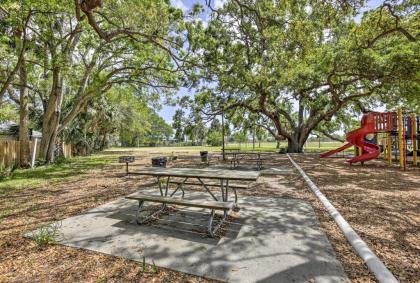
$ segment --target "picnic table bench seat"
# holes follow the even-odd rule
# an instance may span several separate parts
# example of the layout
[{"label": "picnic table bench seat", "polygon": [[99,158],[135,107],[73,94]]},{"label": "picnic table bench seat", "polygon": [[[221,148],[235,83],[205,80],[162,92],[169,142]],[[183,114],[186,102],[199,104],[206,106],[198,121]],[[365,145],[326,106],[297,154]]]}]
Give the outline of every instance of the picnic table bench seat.
[{"label": "picnic table bench seat", "polygon": [[[167,204],[179,205],[181,206],[202,208],[211,210],[210,217],[208,223],[208,233],[210,237],[214,237],[216,232],[225,221],[229,213],[235,206],[233,202],[214,201],[192,200],[188,200],[176,198],[165,196],[161,196],[141,194],[136,194],[125,197],[127,199],[133,200],[137,200],[139,204],[136,214],[136,221],[138,225],[144,224],[153,218],[156,218],[161,212],[165,210]],[[142,210],[144,202],[162,203],[162,207],[157,211],[152,213],[142,220],[140,220],[140,214]],[[216,209],[224,212],[223,218],[213,227],[213,222]]]},{"label": "picnic table bench seat", "polygon": [[[187,181],[183,180],[185,181],[169,181],[169,184],[173,184],[177,185],[177,189],[170,195],[172,196],[176,193],[179,188],[182,192],[182,196],[184,196],[184,191],[182,187],[183,185],[196,186],[203,186],[207,188],[208,187],[219,187],[220,189],[220,184],[207,182],[205,184],[203,181],[203,183]],[[228,190],[230,189],[233,191],[234,195],[234,203],[236,204],[238,199],[237,190],[245,189],[249,189],[249,185],[229,184],[228,188],[225,184],[225,196],[227,200],[228,194]]]}]

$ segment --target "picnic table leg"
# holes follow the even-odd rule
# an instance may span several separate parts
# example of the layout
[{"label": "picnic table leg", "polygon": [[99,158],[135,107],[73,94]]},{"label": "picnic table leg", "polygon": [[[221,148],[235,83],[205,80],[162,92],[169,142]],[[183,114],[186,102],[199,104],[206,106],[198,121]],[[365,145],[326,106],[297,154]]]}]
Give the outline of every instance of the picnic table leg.
[{"label": "picnic table leg", "polygon": [[160,176],[157,176],[158,187],[159,187],[160,192],[161,196],[163,196],[163,192],[160,180]]},{"label": "picnic table leg", "polygon": [[139,218],[140,214],[144,201],[139,201],[138,210],[137,208],[136,215],[136,223],[138,224],[142,224],[142,223]]},{"label": "picnic table leg", "polygon": [[237,162],[235,158],[233,161],[232,159],[231,165],[231,169],[237,168],[236,167],[236,162]]},{"label": "picnic table leg", "polygon": [[226,183],[224,179],[220,180],[220,185],[222,197],[222,201],[227,202],[228,200],[228,194],[229,182],[230,181],[226,180]]},{"label": "picnic table leg", "polygon": [[214,196],[214,195],[210,190],[204,183],[200,178],[197,178],[198,180],[201,184],[212,197],[215,201],[218,201],[217,197]]},{"label": "picnic table leg", "polygon": [[225,198],[224,185],[224,181],[222,178],[220,181],[220,186],[222,198],[222,201],[226,201]]},{"label": "picnic table leg", "polygon": [[213,230],[212,227],[214,225],[212,225],[215,213],[215,210],[212,210],[210,216],[208,224],[208,234],[211,235],[209,236],[213,238],[214,236]]},{"label": "picnic table leg", "polygon": [[[160,176],[157,177],[158,181],[158,184],[161,196],[164,196],[163,190],[162,187],[161,180]],[[166,204],[162,204],[162,208],[163,210],[166,206]],[[166,192],[165,196],[168,196],[167,195],[167,191],[168,187],[167,186],[166,188]],[[168,186],[168,182],[167,185]]]},{"label": "picnic table leg", "polygon": [[179,188],[182,192],[182,198],[184,198],[184,194],[185,194],[183,187],[184,183],[188,180],[188,177],[187,177],[181,182],[183,183],[179,183],[177,187],[174,191],[170,196],[171,198],[178,190]]},{"label": "picnic table leg", "polygon": [[[229,184],[229,180],[226,180],[225,189],[225,201],[228,201],[228,196]],[[233,186],[232,190],[233,190],[235,200],[234,201],[235,206],[237,205],[237,201],[238,197],[237,196],[237,192],[235,188]]]},{"label": "picnic table leg", "polygon": [[165,196],[169,195],[168,194],[168,190],[170,178],[170,176],[168,176],[166,181]]},{"label": "picnic table leg", "polygon": [[217,231],[225,221],[226,220],[229,213],[229,212],[225,210],[223,218],[216,224],[214,228],[213,227],[213,222],[215,214],[215,210],[213,209],[211,212],[208,224],[208,233],[212,239],[215,235],[215,234]]},{"label": "picnic table leg", "polygon": [[[228,192],[229,184],[229,180],[226,180],[225,185],[225,194],[224,201],[227,202],[228,200]],[[227,212],[225,209],[224,214],[224,218],[223,218],[224,220],[227,216]]]},{"label": "picnic table leg", "polygon": [[227,203],[228,199],[228,194],[229,184],[229,180],[226,180],[225,187],[225,200]]},{"label": "picnic table leg", "polygon": [[143,206],[144,202],[143,200],[139,200],[139,203],[138,208],[136,212],[136,223],[139,225],[143,224],[148,221],[152,218],[159,215],[161,212],[165,210],[166,206],[167,205],[163,203],[161,207],[158,211],[154,212],[147,216],[142,220],[140,220],[140,214],[142,211]]}]

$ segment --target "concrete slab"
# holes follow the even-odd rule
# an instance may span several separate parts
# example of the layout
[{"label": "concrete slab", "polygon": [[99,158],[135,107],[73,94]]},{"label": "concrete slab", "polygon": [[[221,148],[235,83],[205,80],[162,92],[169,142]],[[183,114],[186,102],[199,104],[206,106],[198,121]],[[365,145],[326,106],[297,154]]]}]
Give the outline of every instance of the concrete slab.
[{"label": "concrete slab", "polygon": [[[239,204],[241,209],[229,224],[225,235],[220,238],[208,238],[204,234],[209,212],[198,209],[179,208],[177,212],[166,216],[152,225],[139,226],[133,221],[137,203],[123,198],[62,221],[60,231],[62,236],[59,242],[64,245],[91,250],[139,261],[145,257],[147,263],[154,263],[158,266],[219,280],[233,282],[309,282],[348,282],[347,278],[326,237],[320,230],[312,207],[307,203],[299,200],[249,197],[241,197]],[[188,199],[202,199],[205,194],[198,192],[188,192]]]}]

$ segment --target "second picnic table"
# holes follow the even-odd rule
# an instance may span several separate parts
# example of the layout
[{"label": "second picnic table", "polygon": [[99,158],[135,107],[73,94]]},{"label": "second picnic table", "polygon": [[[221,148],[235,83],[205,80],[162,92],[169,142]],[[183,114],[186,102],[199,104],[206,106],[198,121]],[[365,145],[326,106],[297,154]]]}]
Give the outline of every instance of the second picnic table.
[{"label": "second picnic table", "polygon": [[[211,216],[209,220],[208,231],[211,237],[220,226],[226,218],[231,209],[237,205],[237,194],[236,189],[242,187],[239,185],[230,185],[229,181],[240,181],[253,182],[257,180],[261,172],[253,171],[233,171],[228,169],[200,168],[166,168],[152,167],[130,172],[130,175],[139,175],[156,177],[160,194],[160,196],[156,196],[146,195],[138,193],[127,197],[129,199],[139,200],[139,207],[136,218],[138,225],[143,223],[147,220],[139,221],[139,213],[145,201],[162,203],[162,207],[161,211],[165,208],[166,204],[173,204],[186,206],[206,208],[211,209]],[[198,200],[200,201],[183,200],[184,194],[184,185],[191,185],[200,186],[204,188],[214,201]],[[224,217],[214,229],[212,225],[215,210],[224,210]],[[228,202],[229,188],[234,192],[235,200],[232,204]],[[210,187],[219,187],[221,194],[220,198],[215,195],[210,189]],[[182,190],[182,199],[174,198],[175,193]],[[176,184],[176,187],[170,194],[169,189],[169,184]],[[211,184],[205,182],[202,180],[217,180],[218,184],[213,183]],[[171,181],[171,178],[177,178],[177,181]],[[195,182],[190,182],[189,179],[195,179]]]},{"label": "second picnic table", "polygon": [[232,157],[230,160],[232,169],[233,168],[235,168],[239,165],[240,161],[251,161],[256,163],[257,165],[258,170],[262,170],[262,164],[264,160],[265,159],[261,156],[271,154],[267,152],[251,151],[233,151],[231,152],[225,152],[225,155],[231,155]]}]

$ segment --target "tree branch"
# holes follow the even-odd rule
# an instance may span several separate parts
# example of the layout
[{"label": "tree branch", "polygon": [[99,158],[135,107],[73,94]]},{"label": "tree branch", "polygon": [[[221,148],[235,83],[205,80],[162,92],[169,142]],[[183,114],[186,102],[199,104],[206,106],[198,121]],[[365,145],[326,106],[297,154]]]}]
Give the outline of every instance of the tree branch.
[{"label": "tree branch", "polygon": [[10,85],[14,79],[15,76],[17,72],[20,68],[22,64],[24,59],[24,55],[26,51],[27,45],[27,27],[30,21],[33,12],[34,11],[30,10],[25,20],[23,27],[22,44],[20,52],[18,56],[18,59],[16,64],[12,71],[7,77],[7,78],[2,87],[0,90],[0,105],[2,104],[3,98],[4,95]]}]

